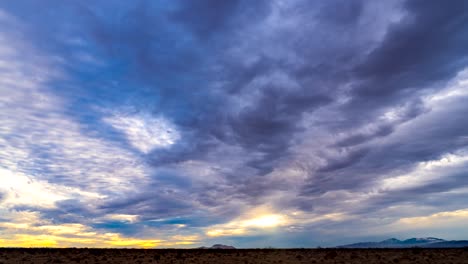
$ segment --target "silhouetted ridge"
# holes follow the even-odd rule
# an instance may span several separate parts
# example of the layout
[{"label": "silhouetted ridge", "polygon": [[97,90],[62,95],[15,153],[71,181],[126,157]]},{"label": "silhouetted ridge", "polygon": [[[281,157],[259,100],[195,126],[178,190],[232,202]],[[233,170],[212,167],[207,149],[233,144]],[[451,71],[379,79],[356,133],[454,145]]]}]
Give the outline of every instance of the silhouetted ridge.
[{"label": "silhouetted ridge", "polygon": [[413,247],[436,248],[443,248],[468,247],[468,240],[448,241],[443,239],[432,237],[427,237],[425,238],[412,238],[404,240],[400,240],[393,238],[385,240],[378,242],[363,242],[351,244],[346,245],[338,246],[338,248],[408,248]]},{"label": "silhouetted ridge", "polygon": [[199,247],[199,249],[236,249],[235,247],[221,244],[214,244],[213,246],[209,247]]}]

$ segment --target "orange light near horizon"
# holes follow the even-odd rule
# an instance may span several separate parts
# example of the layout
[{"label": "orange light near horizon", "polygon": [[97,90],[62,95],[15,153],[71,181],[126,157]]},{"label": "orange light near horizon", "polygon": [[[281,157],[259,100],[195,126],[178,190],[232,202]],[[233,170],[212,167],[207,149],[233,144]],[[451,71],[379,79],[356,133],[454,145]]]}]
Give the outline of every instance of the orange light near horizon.
[{"label": "orange light near horizon", "polygon": [[225,224],[219,225],[214,226],[206,232],[206,235],[213,237],[224,236],[243,235],[258,229],[269,229],[281,226],[286,225],[288,221],[286,217],[282,215],[276,214],[266,214],[258,217],[251,218],[247,219],[237,220],[232,221]]},{"label": "orange light near horizon", "polygon": [[270,215],[265,215],[260,217],[247,220],[242,223],[242,226],[250,227],[267,228],[275,227],[285,223],[285,220],[283,216],[279,215],[272,214]]}]

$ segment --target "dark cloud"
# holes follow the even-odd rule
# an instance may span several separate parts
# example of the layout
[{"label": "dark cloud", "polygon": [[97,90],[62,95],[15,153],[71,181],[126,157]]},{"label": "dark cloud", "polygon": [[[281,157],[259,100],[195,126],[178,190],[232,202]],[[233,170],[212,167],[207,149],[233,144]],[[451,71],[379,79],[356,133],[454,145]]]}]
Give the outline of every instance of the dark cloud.
[{"label": "dark cloud", "polygon": [[353,135],[350,136],[344,139],[337,143],[338,148],[339,147],[347,147],[360,144],[375,138],[380,137],[386,136],[390,134],[394,131],[393,127],[389,125],[383,125],[379,127],[376,130],[369,134],[365,134],[361,133]]},{"label": "dark cloud", "polygon": [[355,70],[357,76],[364,81],[363,85],[358,85],[354,91],[358,99],[379,101],[397,94],[401,94],[410,90],[414,90],[431,88],[436,82],[446,80],[455,76],[457,72],[467,64],[467,48],[465,44],[468,40],[468,34],[466,26],[468,19],[465,14],[467,3],[463,1],[454,1],[447,5],[437,1],[406,1],[404,7],[407,14],[401,21],[390,27],[381,45],[372,51],[368,56]]},{"label": "dark cloud", "polygon": [[[466,170],[466,166],[444,169],[443,176],[440,172],[418,171],[418,164],[429,161],[438,160],[449,154],[457,155],[462,157],[467,154],[462,150],[468,145],[465,140],[458,140],[465,134],[467,121],[464,117],[454,114],[463,112],[466,107],[462,104],[463,98],[451,103],[451,109],[441,109],[430,112],[409,124],[401,131],[397,135],[393,135],[385,145],[373,144],[366,148],[367,154],[354,162],[352,153],[343,157],[343,162],[349,161],[346,168],[330,173],[323,173],[315,174],[303,188],[302,198],[292,202],[289,206],[296,206],[305,210],[318,210],[331,207],[344,211],[350,210],[353,214],[360,214],[367,215],[371,212],[382,210],[385,215],[385,208],[400,205],[419,206],[425,208],[429,207],[433,210],[425,213],[430,214],[442,209],[448,211],[463,208],[460,202],[466,199],[455,192],[452,197],[451,190],[467,187],[467,182],[461,178]],[[382,180],[388,177],[407,174],[410,178],[413,173],[416,184],[411,182],[412,179],[408,179],[407,185],[400,181],[401,186],[377,187]],[[357,206],[350,208],[346,207],[346,201],[351,199],[359,193],[370,197]],[[326,194],[335,191],[353,192],[354,194],[329,198]],[[404,212],[395,212],[395,218],[404,216]],[[445,140],[450,137],[454,140]],[[374,191],[369,193],[369,189]]]},{"label": "dark cloud", "polygon": [[358,145],[380,137],[384,137],[389,135],[394,132],[396,127],[405,123],[422,114],[426,113],[430,110],[426,107],[424,105],[420,99],[414,99],[407,102],[399,102],[404,105],[398,107],[398,113],[394,113],[394,120],[388,121],[374,122],[373,125],[376,126],[369,131],[352,134],[336,143],[336,147],[348,147]]},{"label": "dark cloud", "polygon": [[[40,51],[59,58],[68,77],[48,82],[45,90],[63,101],[62,115],[79,124],[78,131],[100,142],[106,142],[135,156],[145,175],[141,183],[136,171],[127,172],[128,181],[119,180],[119,184],[129,184],[134,190],[121,192],[113,185],[106,188],[106,178],[86,178],[96,164],[77,154],[75,162],[88,165],[81,178],[69,176],[69,171],[55,171],[56,165],[65,168],[69,161],[62,158],[47,162],[57,149],[55,145],[31,147],[31,159],[45,165],[41,172],[50,183],[101,191],[106,197],[91,205],[77,199],[59,201],[55,209],[20,207],[16,209],[38,211],[58,223],[88,223],[107,214],[139,215],[138,223],[103,221],[93,224],[94,228],[119,231],[128,235],[138,234],[147,227],[162,228],[178,223],[201,227],[228,222],[242,214],[244,210],[266,203],[280,212],[295,208],[311,213],[328,214],[335,210],[358,215],[371,215],[385,207],[403,204],[443,207],[443,203],[426,198],[468,185],[459,170],[434,180],[423,181],[420,186],[387,190],[376,187],[387,178],[411,172],[422,162],[439,159],[448,153],[458,153],[468,146],[466,108],[463,97],[448,100],[446,107],[441,107],[429,99],[466,67],[468,50],[467,2],[455,0],[449,2],[413,0],[379,3],[367,1],[299,1],[291,2],[259,1],[223,1],[203,0],[188,2],[138,1],[132,4],[109,1],[64,4],[60,1],[45,1],[40,9],[36,4],[7,3],[2,6],[25,24],[22,34]],[[123,132],[102,122],[114,112],[131,115],[145,112],[167,119],[181,136],[174,144],[143,153],[134,147]],[[368,197],[356,208],[347,207],[346,202],[362,196]],[[449,201],[448,195],[438,200],[453,204],[449,208],[456,209],[462,203]],[[333,227],[335,223],[322,221],[323,227]],[[23,166],[24,173],[33,170],[30,164]],[[35,129],[36,133],[48,135],[47,131]],[[20,143],[24,135],[15,135]],[[129,164],[125,159],[116,165]],[[275,200],[278,193],[282,194],[280,201]],[[466,199],[457,195],[457,202]]]},{"label": "dark cloud", "polygon": [[187,212],[191,209],[190,202],[183,199],[181,195],[171,190],[160,190],[157,195],[147,191],[140,195],[130,195],[122,199],[114,199],[100,206],[100,209],[104,209],[108,212],[119,214],[143,215],[147,218],[156,218],[176,216]]},{"label": "dark cloud", "polygon": [[[436,149],[428,147],[426,141],[438,133],[422,136],[420,146],[416,138],[406,147],[399,142],[381,149],[357,146],[390,135],[400,126],[428,111],[419,98],[418,91],[434,87],[435,82],[451,79],[464,65],[466,20],[463,10],[464,1],[456,1],[442,8],[436,2],[428,4],[416,1],[407,1],[403,6],[405,14],[402,20],[391,25],[380,44],[366,56],[366,51],[352,45],[337,46],[340,35],[329,40],[326,31],[356,30],[360,18],[365,15],[363,3],[358,1],[351,3],[336,2],[320,5],[318,16],[301,4],[290,10],[302,19],[315,18],[323,29],[305,26],[298,31],[281,32],[283,38],[291,38],[292,42],[285,42],[296,55],[310,60],[303,66],[292,65],[283,58],[266,55],[262,49],[253,53],[261,58],[249,66],[243,65],[240,59],[227,56],[222,51],[239,42],[232,37],[247,29],[251,23],[262,23],[272,9],[267,3],[250,4],[240,1],[213,4],[209,1],[201,1],[177,6],[165,20],[151,13],[147,5],[141,5],[121,17],[118,30],[104,18],[96,15],[91,26],[94,37],[105,50],[132,63],[129,71],[137,81],[152,86],[161,99],[155,109],[160,109],[182,129],[184,140],[169,149],[155,150],[149,160],[156,167],[195,159],[208,159],[221,143],[237,146],[256,155],[244,161],[243,165],[255,170],[240,170],[237,175],[227,174],[223,176],[234,186],[224,187],[209,200],[214,201],[221,195],[232,190],[247,196],[258,197],[280,187],[273,182],[264,182],[261,176],[272,172],[282,160],[287,159],[299,133],[303,133],[302,121],[305,114],[313,114],[316,109],[332,104],[340,92],[340,86],[352,79],[356,83],[349,94],[351,101],[340,109],[338,114],[347,118],[340,126],[337,132],[345,132],[366,124],[375,124],[375,128],[365,133],[359,132],[334,143],[339,157],[326,157],[326,164],[315,171],[310,171],[313,188],[303,193],[322,193],[328,190],[357,188],[376,178],[376,174],[411,166],[414,162],[436,158],[457,146],[447,146]],[[157,197],[134,201],[125,205],[118,203],[109,206],[115,208],[136,204],[134,213],[154,209],[155,214],[166,214],[173,210],[171,206],[157,207],[157,200],[168,201],[175,208],[191,206],[178,204],[173,198]],[[271,83],[254,85],[255,79],[272,77],[276,71],[292,77],[299,87],[293,87],[293,83]],[[375,118],[391,107],[401,108],[395,121],[379,123]],[[196,36],[195,40],[187,39],[181,43],[181,33],[167,21],[175,21]],[[220,78],[207,67],[216,62],[225,84],[215,89],[209,86]],[[231,106],[233,96],[254,102],[237,110]],[[320,47],[313,41],[314,36],[331,43],[329,47]],[[313,52],[314,48],[331,55],[321,57]],[[250,12],[260,13],[253,21]],[[307,5],[312,11],[314,3]],[[212,50],[205,54],[207,46]],[[324,130],[335,128],[323,126]],[[440,137],[445,138],[445,133],[441,132]]]},{"label": "dark cloud", "polygon": [[[353,77],[358,80],[352,91],[350,103],[343,107],[341,115],[348,117],[338,126],[336,132],[343,132],[363,125],[375,124],[373,128],[369,131],[352,134],[337,142],[335,148],[363,147],[356,146],[377,138],[389,136],[401,125],[429,111],[419,99],[422,90],[435,89],[437,83],[446,81],[454,77],[466,64],[464,39],[467,21],[463,11],[466,4],[462,1],[455,1],[448,7],[435,2],[407,1],[403,7],[407,13],[402,20],[390,27],[384,39],[353,71]],[[323,170],[345,167],[349,169],[347,173],[339,173],[326,177],[327,182],[317,181],[315,176],[311,178],[312,190],[319,189],[323,192],[330,189],[351,188],[358,188],[366,183],[366,178],[371,180],[392,170],[407,168],[416,162],[436,159],[443,154],[464,147],[453,140],[444,140],[451,134],[456,137],[462,136],[456,132],[465,130],[463,121],[438,120],[430,130],[416,131],[406,138],[385,147],[372,147],[365,152],[359,152],[358,148],[356,153],[368,153],[364,156],[356,155],[353,150],[337,159],[332,158],[327,163],[337,166],[327,165]],[[383,122],[375,120],[392,106],[401,109],[395,121]],[[356,186],[347,185],[354,180]]]},{"label": "dark cloud", "polygon": [[76,223],[89,224],[95,218],[99,217],[106,212],[93,209],[92,206],[82,202],[83,201],[72,199],[67,199],[56,203],[56,208],[44,208],[36,206],[17,205],[13,209],[20,212],[26,211],[27,212],[40,212],[41,216],[45,219],[55,224],[61,224]]},{"label": "dark cloud", "polygon": [[230,20],[232,15],[236,13],[236,9],[239,8],[240,0],[223,2],[211,0],[206,0],[202,1],[197,1],[186,4],[182,2],[182,6],[172,14],[173,18],[181,23],[195,33],[199,38],[204,38],[210,35],[214,32],[223,29]]},{"label": "dark cloud", "polygon": [[368,150],[364,149],[354,151],[350,153],[343,159],[344,158],[337,160],[329,160],[329,163],[324,167],[319,170],[319,172],[331,172],[345,168],[350,166],[356,163],[360,160],[367,154]]},{"label": "dark cloud", "polygon": [[226,38],[235,28],[243,27],[247,24],[254,23],[269,13],[269,3],[264,0],[253,2],[238,0],[223,2],[212,0],[203,0],[188,3],[181,1],[178,7],[170,16],[172,20],[183,25],[190,32],[194,34],[200,41],[204,42],[214,37]]},{"label": "dark cloud", "polygon": [[342,25],[348,25],[356,23],[359,19],[363,11],[364,5],[363,1],[357,0],[359,1],[354,1],[332,0],[334,1],[329,1],[324,5],[320,11],[320,20],[330,21]]}]

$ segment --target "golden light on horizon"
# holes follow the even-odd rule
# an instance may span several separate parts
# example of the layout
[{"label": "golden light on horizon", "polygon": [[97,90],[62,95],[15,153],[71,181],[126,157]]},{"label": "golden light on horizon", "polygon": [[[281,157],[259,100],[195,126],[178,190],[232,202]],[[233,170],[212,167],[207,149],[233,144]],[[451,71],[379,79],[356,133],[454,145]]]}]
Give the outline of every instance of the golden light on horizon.
[{"label": "golden light on horizon", "polygon": [[213,237],[224,236],[242,235],[257,230],[255,231],[261,230],[270,229],[281,226],[286,225],[288,222],[286,217],[282,215],[278,214],[266,214],[251,218],[244,219],[234,220],[225,224],[217,225],[212,227],[206,231],[206,235]]},{"label": "golden light on horizon", "polygon": [[285,220],[283,216],[279,215],[271,214],[272,215],[267,215],[261,216],[257,218],[247,220],[241,225],[248,227],[253,227],[264,228],[275,227],[284,223],[285,223]]}]

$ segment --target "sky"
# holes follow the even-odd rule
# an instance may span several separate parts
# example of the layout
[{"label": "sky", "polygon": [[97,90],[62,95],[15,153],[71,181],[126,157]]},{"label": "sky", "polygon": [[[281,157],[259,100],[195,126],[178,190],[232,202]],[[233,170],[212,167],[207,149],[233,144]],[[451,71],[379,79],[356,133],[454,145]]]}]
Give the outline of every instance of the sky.
[{"label": "sky", "polygon": [[390,0],[382,1],[360,0],[229,0],[160,0],[150,1],[72,0],[0,1],[0,246],[188,248],[220,243],[241,247],[305,247],[332,246],[360,241],[431,236],[447,239],[468,239],[468,22],[468,2],[464,0]]}]

